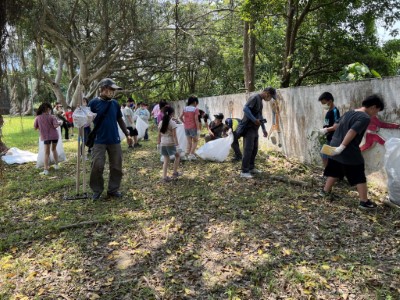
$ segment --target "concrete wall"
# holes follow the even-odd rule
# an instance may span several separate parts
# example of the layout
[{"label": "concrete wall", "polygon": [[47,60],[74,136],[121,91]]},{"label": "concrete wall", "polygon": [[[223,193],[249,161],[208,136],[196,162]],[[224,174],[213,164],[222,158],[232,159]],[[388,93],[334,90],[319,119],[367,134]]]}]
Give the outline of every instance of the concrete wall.
[{"label": "concrete wall", "polygon": [[[322,128],[325,112],[318,101],[319,95],[326,91],[331,92],[335,99],[335,104],[339,108],[341,115],[350,109],[360,107],[363,99],[374,92],[383,96],[386,105],[385,110],[377,116],[383,121],[400,123],[400,77],[391,77],[383,79],[375,79],[353,82],[348,82],[289,88],[278,90],[278,101],[280,109],[280,132],[273,131],[267,139],[260,137],[260,146],[280,151],[289,157],[296,158],[302,162],[322,164],[319,154],[320,147],[317,137],[317,130]],[[200,98],[199,108],[204,110],[211,115],[221,112],[227,117],[243,117],[242,109],[249,95],[245,94],[235,94],[203,98]],[[386,186],[386,176],[383,166],[383,162],[385,150],[383,146],[376,144],[373,148],[364,152],[367,176],[369,180],[383,187]],[[270,130],[272,123],[272,110],[271,103],[264,103],[263,116],[268,119],[267,130]],[[381,129],[379,133],[385,139],[392,137],[400,138],[400,129]],[[177,112],[176,115],[180,115],[186,101],[179,101],[173,104]]]}]

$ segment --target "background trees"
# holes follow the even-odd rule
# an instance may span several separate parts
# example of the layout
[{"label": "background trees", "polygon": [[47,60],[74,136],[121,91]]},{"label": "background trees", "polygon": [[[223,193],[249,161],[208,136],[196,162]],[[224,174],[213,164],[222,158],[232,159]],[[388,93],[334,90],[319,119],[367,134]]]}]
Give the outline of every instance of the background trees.
[{"label": "background trees", "polygon": [[[191,1],[119,0],[110,2],[105,0],[34,0],[28,6],[16,1],[7,3],[6,9],[1,14],[3,69],[2,83],[6,85],[14,113],[30,113],[34,104],[46,100],[55,100],[76,107],[82,95],[93,97],[98,80],[107,76],[115,78],[125,89],[122,95],[153,102],[163,98],[170,100],[186,98],[190,94],[204,96],[251,91],[267,85],[282,87],[337,81],[344,67],[355,62],[363,63],[383,76],[397,75],[399,67],[399,43],[395,39],[380,46],[375,25],[377,19],[383,20],[388,27],[399,18],[399,1],[362,0],[357,1],[319,0],[271,0]],[[20,6],[25,13],[17,13]]]}]

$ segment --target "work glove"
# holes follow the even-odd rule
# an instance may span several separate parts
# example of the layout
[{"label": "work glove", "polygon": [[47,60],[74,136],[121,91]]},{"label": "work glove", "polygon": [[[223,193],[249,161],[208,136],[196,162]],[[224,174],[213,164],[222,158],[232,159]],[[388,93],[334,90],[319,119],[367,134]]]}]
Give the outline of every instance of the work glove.
[{"label": "work glove", "polygon": [[340,146],[336,147],[333,151],[332,156],[338,155],[341,154],[346,147],[347,146],[345,146],[341,144]]},{"label": "work glove", "polygon": [[323,128],[318,130],[320,131],[319,132],[324,135],[328,132],[328,129],[327,128]]}]

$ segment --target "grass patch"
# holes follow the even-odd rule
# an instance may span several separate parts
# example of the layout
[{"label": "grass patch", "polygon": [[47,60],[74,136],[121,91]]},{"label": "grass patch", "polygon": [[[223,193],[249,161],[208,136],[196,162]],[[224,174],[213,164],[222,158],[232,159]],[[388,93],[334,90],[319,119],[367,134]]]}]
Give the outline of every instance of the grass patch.
[{"label": "grass patch", "polygon": [[[68,160],[62,164],[62,168],[43,178],[33,164],[14,166],[2,165],[0,212],[0,299],[279,299],[399,299],[400,264],[398,258],[400,213],[380,205],[375,213],[365,213],[357,209],[357,201],[348,186],[344,185],[337,189],[343,200],[332,203],[314,197],[322,184],[320,179],[321,169],[299,163],[274,152],[259,152],[256,166],[265,172],[250,181],[239,178],[240,163],[219,163],[200,161],[182,162],[183,175],[177,182],[161,184],[161,162],[155,150],[156,132],[150,130],[150,142],[143,142],[143,147],[130,151],[123,142],[124,174],[122,186],[123,198],[97,202],[86,200],[66,201],[63,197],[75,194],[76,139],[64,144]],[[38,134],[32,129],[33,117],[15,118],[5,117],[4,140],[8,146],[37,152]],[[306,188],[276,180],[277,175],[309,183]],[[376,201],[382,196],[375,190],[371,197]]]}]

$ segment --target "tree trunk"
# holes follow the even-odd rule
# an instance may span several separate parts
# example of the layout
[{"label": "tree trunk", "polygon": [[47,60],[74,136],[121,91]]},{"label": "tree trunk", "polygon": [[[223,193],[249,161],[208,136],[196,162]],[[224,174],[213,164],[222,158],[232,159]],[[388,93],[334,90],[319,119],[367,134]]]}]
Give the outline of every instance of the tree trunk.
[{"label": "tree trunk", "polygon": [[244,24],[243,45],[243,52],[244,74],[245,88],[247,92],[251,92],[255,90],[255,70],[256,44],[256,40],[253,32],[254,24],[246,21]]}]

